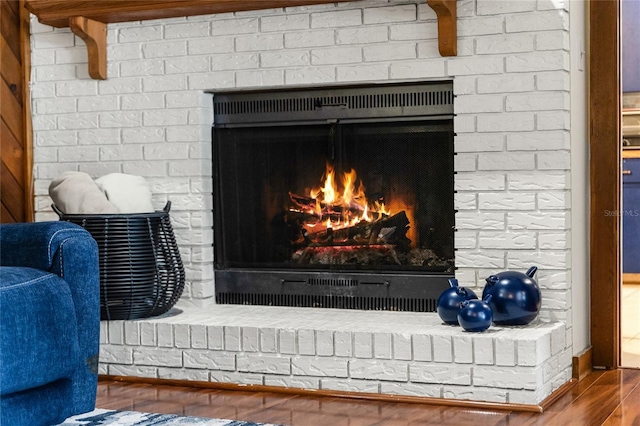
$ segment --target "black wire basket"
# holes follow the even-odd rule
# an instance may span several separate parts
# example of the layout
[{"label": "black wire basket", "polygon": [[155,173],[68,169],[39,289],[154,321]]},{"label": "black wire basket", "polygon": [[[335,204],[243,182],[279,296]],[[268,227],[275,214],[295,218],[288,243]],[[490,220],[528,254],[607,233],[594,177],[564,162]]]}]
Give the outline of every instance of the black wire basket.
[{"label": "black wire basket", "polygon": [[184,268],[174,234],[169,214],[171,203],[169,200],[162,211],[151,213],[119,214],[65,214],[52,204],[53,209],[63,221],[68,221],[84,227],[96,239],[99,249],[100,277],[100,303],[102,320],[120,320],[144,318],[163,314],[173,307],[182,294],[185,282]]}]

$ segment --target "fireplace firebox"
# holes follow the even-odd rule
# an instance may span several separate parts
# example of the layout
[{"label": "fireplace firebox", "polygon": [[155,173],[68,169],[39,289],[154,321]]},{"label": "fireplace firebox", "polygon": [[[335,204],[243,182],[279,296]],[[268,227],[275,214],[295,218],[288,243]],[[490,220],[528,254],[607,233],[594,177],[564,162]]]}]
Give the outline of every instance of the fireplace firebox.
[{"label": "fireplace firebox", "polygon": [[217,303],[413,311],[435,311],[437,298],[454,273],[454,202],[453,95],[451,82],[225,93],[215,94],[213,128],[215,291]]}]

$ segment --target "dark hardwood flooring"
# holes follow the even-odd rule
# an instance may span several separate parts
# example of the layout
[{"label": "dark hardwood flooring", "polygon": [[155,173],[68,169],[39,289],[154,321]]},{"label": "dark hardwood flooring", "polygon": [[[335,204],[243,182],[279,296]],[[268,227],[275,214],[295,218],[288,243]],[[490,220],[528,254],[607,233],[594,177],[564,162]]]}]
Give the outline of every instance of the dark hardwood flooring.
[{"label": "dark hardwood flooring", "polygon": [[543,413],[516,412],[512,411],[467,409],[412,403],[397,403],[326,397],[316,397],[260,392],[233,391],[110,381],[100,381],[98,388],[97,408],[128,410],[241,420],[299,426],[358,426],[465,425],[483,426],[498,425],[640,425],[640,370],[630,369],[595,371],[574,386]]}]

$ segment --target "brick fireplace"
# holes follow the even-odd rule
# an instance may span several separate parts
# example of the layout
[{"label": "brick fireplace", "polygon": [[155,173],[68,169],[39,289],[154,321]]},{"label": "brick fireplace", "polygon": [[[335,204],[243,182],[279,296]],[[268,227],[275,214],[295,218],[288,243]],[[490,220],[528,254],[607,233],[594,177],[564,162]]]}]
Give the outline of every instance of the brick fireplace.
[{"label": "brick fireplace", "polygon": [[[488,1],[480,0],[458,1],[458,56],[445,58],[438,55],[436,15],[423,0],[366,0],[353,2],[108,25],[108,80],[96,81],[88,78],[85,44],[67,29],[54,29],[32,20],[32,90],[37,220],[57,220],[46,192],[51,179],[66,170],[81,170],[97,177],[113,172],[142,175],[151,185],[157,209],[171,199],[173,222],[187,273],[187,286],[177,311],[163,318],[102,323],[101,373],[106,374],[225,382],[531,404],[537,404],[571,377],[571,357],[587,347],[586,317],[586,219],[584,103],[584,76],[580,68],[584,7],[576,2],[544,0]],[[262,89],[282,89],[452,80],[454,96],[455,277],[463,284],[481,290],[485,276],[506,269],[523,271],[536,264],[543,298],[539,321],[521,329],[495,328],[475,336],[440,324],[435,314],[310,310],[290,308],[215,305],[211,127],[213,118],[212,99],[216,93]]]}]

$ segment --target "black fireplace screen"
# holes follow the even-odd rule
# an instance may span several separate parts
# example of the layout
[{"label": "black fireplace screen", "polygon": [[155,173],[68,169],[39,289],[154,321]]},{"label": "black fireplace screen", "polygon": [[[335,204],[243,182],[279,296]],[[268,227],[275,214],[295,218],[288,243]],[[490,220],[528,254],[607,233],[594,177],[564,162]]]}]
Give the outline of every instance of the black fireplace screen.
[{"label": "black fireplace screen", "polygon": [[454,272],[453,145],[453,116],[442,111],[452,106],[451,84],[421,85],[278,92],[276,99],[269,92],[216,95],[214,103],[214,214],[216,299],[220,303],[231,303],[428,311],[435,310],[435,299]]}]

